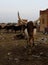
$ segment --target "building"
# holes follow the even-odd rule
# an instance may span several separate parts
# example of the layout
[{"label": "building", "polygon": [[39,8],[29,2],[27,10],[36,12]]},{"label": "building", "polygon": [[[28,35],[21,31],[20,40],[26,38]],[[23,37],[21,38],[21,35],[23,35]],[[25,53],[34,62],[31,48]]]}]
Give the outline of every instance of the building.
[{"label": "building", "polygon": [[40,10],[40,31],[44,31],[46,27],[47,29],[48,27],[48,9],[44,10]]}]

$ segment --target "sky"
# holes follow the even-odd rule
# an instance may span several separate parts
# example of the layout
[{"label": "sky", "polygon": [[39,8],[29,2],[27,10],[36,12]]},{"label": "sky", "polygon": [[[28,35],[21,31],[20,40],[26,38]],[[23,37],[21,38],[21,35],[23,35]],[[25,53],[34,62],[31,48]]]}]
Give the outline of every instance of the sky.
[{"label": "sky", "polygon": [[12,23],[17,22],[18,18],[18,15],[17,14],[19,10],[20,17],[23,19],[27,19],[29,21],[30,20],[34,21],[37,20],[40,15],[40,10],[44,10],[48,8],[48,0],[0,0],[0,23],[12,22],[14,22]]}]

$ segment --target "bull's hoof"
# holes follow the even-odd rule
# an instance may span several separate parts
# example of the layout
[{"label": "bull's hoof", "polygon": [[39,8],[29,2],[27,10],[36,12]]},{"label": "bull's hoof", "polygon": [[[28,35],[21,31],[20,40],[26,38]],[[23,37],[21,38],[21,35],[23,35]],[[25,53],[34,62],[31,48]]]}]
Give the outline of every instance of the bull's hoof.
[{"label": "bull's hoof", "polygon": [[33,45],[34,46],[35,46],[34,42]]}]

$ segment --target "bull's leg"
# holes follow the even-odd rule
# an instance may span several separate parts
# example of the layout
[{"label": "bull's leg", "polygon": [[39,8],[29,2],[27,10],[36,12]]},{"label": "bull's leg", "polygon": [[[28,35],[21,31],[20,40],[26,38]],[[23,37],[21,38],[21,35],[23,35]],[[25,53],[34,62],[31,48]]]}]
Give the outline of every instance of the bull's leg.
[{"label": "bull's leg", "polygon": [[16,31],[15,32],[16,34]]},{"label": "bull's leg", "polygon": [[30,36],[29,41],[29,42],[32,48],[32,44],[34,47],[34,37],[31,38]]},{"label": "bull's leg", "polygon": [[33,45],[34,47],[34,37],[32,37]]},{"label": "bull's leg", "polygon": [[7,30],[7,33],[9,33],[9,30]]},{"label": "bull's leg", "polygon": [[15,32],[16,34],[16,29]]}]

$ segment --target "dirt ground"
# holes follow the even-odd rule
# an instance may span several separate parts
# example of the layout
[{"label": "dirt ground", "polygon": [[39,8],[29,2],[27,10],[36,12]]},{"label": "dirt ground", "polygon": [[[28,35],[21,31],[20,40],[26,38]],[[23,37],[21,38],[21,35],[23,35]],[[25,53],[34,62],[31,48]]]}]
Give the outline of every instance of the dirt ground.
[{"label": "dirt ground", "polygon": [[[33,47],[28,46],[27,44],[27,40],[22,40],[24,39],[18,40],[15,39],[14,41],[14,36],[17,34],[11,33],[0,33],[0,65],[48,65],[48,35],[44,35],[40,33],[38,33],[35,37],[35,46]],[[46,41],[45,39],[46,37]],[[42,40],[42,38],[43,38],[43,39]],[[44,40],[45,40],[45,41],[44,42]]]}]

